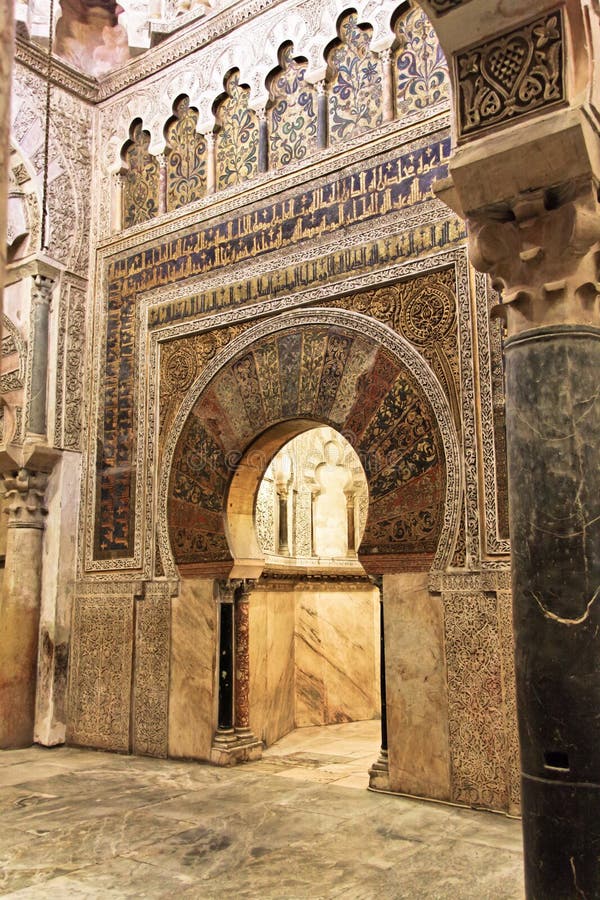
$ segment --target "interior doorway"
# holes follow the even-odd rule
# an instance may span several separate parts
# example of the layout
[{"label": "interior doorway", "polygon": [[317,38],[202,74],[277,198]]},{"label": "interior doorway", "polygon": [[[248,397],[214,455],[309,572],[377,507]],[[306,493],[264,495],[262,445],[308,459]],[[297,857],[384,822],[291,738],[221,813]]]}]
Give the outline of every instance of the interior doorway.
[{"label": "interior doorway", "polygon": [[283,446],[267,466],[256,496],[254,522],[258,543],[266,564],[252,595],[250,610],[250,726],[276,761],[291,768],[324,769],[319,778],[327,777],[338,770],[345,777],[362,775],[365,787],[368,782],[367,769],[379,751],[381,699],[380,686],[379,592],[368,580],[358,560],[358,550],[368,514],[368,488],[364,469],[355,451],[340,433],[329,427],[307,429]]}]

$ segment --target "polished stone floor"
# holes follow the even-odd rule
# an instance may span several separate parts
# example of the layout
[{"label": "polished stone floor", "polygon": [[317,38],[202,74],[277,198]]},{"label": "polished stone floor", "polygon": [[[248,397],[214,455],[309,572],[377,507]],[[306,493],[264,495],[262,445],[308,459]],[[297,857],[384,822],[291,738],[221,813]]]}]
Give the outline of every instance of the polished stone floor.
[{"label": "polished stone floor", "polygon": [[435,900],[506,900],[523,897],[520,822],[497,815],[368,792],[366,771],[376,752],[379,722],[299,729],[267,751],[262,761],[227,770],[193,763],[136,758],[67,748],[0,751],[0,895],[18,898],[168,898],[206,900],[235,897],[257,900],[315,900],[319,898]]}]

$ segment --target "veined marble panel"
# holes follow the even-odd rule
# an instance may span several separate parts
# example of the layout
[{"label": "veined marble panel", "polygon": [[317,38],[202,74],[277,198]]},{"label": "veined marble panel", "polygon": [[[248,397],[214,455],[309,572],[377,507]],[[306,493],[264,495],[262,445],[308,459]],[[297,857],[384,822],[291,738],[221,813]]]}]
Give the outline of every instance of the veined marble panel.
[{"label": "veined marble panel", "polygon": [[394,791],[442,799],[450,799],[450,766],[443,608],[439,596],[430,594],[427,588],[428,573],[406,573],[384,576],[384,599],[387,715],[390,787]]},{"label": "veined marble panel", "polygon": [[295,727],[294,712],[294,649],[295,599],[293,589],[289,591],[278,591],[258,590],[253,592],[250,599],[250,726],[255,736],[269,746]]},{"label": "veined marble panel", "polygon": [[168,755],[172,757],[202,759],[209,759],[213,733],[216,727],[216,659],[217,637],[217,604],[213,597],[213,579],[184,580],[181,584],[179,597],[173,599],[171,609],[171,655],[170,666]]},{"label": "veined marble panel", "polygon": [[374,718],[380,715],[378,597],[376,589],[350,590],[340,587],[316,591],[297,591],[296,613],[296,726],[328,724]]}]

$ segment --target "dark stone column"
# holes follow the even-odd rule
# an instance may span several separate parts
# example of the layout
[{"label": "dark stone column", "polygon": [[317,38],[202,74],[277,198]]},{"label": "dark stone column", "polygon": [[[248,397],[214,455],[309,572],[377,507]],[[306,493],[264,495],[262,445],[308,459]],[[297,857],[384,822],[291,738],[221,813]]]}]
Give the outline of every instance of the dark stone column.
[{"label": "dark stone column", "polygon": [[218,671],[218,725],[214,740],[216,746],[226,747],[235,742],[234,721],[234,594],[238,582],[228,581],[219,584],[218,600],[219,614],[219,648]]},{"label": "dark stone column", "polygon": [[600,445],[600,332],[598,328],[564,324],[531,330],[508,339],[506,346],[506,404],[509,471],[517,693],[522,766],[522,804],[527,896],[533,898],[600,898],[600,472],[597,459]]}]

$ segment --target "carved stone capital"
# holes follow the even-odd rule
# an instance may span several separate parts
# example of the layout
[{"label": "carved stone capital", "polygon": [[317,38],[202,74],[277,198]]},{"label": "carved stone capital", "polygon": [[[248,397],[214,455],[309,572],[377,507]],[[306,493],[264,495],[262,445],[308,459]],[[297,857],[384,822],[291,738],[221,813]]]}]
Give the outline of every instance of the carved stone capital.
[{"label": "carved stone capital", "polygon": [[600,205],[595,184],[588,180],[582,183],[568,183],[558,188],[537,191],[522,195],[509,204],[478,211],[467,218],[471,260],[477,269],[490,274],[495,288],[502,292],[502,304],[506,306],[508,335],[512,335],[541,326],[559,324],[582,324],[600,327]]},{"label": "carved stone capital", "polygon": [[230,579],[226,580],[220,580],[218,584],[218,601],[221,603],[226,603],[233,604],[236,590],[242,583],[241,579]]},{"label": "carved stone capital", "polygon": [[49,306],[51,302],[54,283],[53,279],[45,275],[35,274],[32,280],[32,284],[31,297],[32,305],[41,304]]},{"label": "carved stone capital", "polygon": [[237,596],[238,601],[241,603],[248,603],[250,598],[251,592],[255,589],[256,585],[256,579],[241,579],[240,590]]},{"label": "carved stone capital", "polygon": [[23,528],[44,529],[44,518],[47,514],[47,509],[44,503],[44,498],[48,477],[45,473],[38,473],[22,468],[15,474],[6,474],[0,475],[0,493],[4,500],[5,512],[8,516],[8,528]]}]

